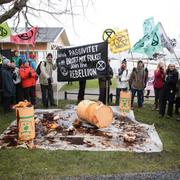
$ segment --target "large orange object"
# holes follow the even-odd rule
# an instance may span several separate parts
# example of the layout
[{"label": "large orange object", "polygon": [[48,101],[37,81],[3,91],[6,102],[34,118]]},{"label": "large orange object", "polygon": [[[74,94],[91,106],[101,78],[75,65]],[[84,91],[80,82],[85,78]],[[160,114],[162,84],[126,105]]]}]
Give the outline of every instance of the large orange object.
[{"label": "large orange object", "polygon": [[105,128],[109,126],[112,123],[113,115],[112,109],[108,106],[107,106],[100,102],[96,102],[88,100],[82,100],[78,105],[76,111],[79,118],[88,122],[91,124],[92,124],[99,128]]},{"label": "large orange object", "polygon": [[18,139],[22,141],[31,140],[35,138],[35,125],[34,114],[34,110],[33,106],[31,107],[26,107],[20,108],[16,108],[17,125],[18,129]]}]

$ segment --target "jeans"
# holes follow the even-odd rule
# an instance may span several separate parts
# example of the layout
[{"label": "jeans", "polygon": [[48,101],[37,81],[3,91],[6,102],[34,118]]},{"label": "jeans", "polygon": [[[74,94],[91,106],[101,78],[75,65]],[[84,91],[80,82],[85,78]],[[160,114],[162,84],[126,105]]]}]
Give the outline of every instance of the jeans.
[{"label": "jeans", "polygon": [[138,107],[142,107],[144,99],[143,95],[144,97],[143,88],[142,90],[134,89],[132,88],[131,90],[132,94],[131,103],[131,107],[133,107],[134,102],[134,98],[136,94],[137,91],[138,104]]},{"label": "jeans", "polygon": [[53,90],[52,85],[43,85],[41,84],[42,99],[42,102],[45,107],[48,107],[48,100],[49,100],[51,105],[54,105],[54,101]]}]

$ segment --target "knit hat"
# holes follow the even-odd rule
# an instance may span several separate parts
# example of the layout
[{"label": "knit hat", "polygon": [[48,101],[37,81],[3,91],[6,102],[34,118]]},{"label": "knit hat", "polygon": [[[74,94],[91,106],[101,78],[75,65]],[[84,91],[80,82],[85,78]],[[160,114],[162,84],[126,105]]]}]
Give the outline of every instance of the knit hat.
[{"label": "knit hat", "polygon": [[29,58],[34,59],[36,58],[36,55],[31,53],[29,56]]},{"label": "knit hat", "polygon": [[127,64],[127,63],[126,59],[123,59],[121,63],[123,64]]},{"label": "knit hat", "polygon": [[6,65],[11,62],[10,61],[10,60],[6,58],[3,59],[3,64],[7,64]]}]

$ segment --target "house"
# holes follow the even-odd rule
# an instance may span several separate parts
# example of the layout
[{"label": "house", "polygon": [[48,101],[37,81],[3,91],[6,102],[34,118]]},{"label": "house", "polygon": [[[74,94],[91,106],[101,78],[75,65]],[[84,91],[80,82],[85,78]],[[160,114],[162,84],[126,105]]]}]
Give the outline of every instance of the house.
[{"label": "house", "polygon": [[[46,57],[44,56],[48,53],[46,52],[51,52],[56,55],[56,50],[65,46],[69,46],[70,45],[65,29],[62,27],[39,27],[36,29],[38,29],[36,37],[36,42],[35,47],[34,47],[30,45],[21,45],[15,44],[10,42],[10,38],[5,38],[7,39],[0,40],[0,49],[5,49],[18,50],[21,52],[27,51],[35,53],[40,59]],[[17,32],[20,33],[26,32],[25,29],[26,28],[19,28],[18,27]],[[13,27],[12,30],[12,32],[15,32]],[[12,33],[15,34],[17,33]]]}]

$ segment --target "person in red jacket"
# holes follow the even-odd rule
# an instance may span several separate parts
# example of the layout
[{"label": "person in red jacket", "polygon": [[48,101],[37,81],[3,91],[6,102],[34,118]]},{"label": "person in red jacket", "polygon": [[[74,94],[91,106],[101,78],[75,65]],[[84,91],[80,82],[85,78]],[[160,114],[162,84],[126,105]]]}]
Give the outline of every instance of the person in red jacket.
[{"label": "person in red jacket", "polygon": [[32,105],[35,105],[35,93],[36,77],[36,73],[32,67],[30,65],[29,67],[29,63],[26,59],[22,60],[22,64],[20,68],[19,72],[22,82],[22,86],[24,94],[24,99],[25,99],[31,102]]},{"label": "person in red jacket", "polygon": [[155,105],[154,110],[159,110],[159,105],[160,95],[162,91],[165,79],[165,67],[163,63],[161,62],[157,65],[157,69],[154,72],[154,79],[153,83],[155,96],[155,103],[154,103]]}]

